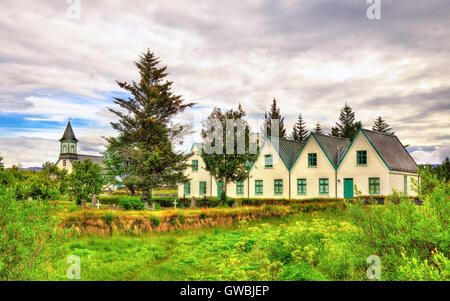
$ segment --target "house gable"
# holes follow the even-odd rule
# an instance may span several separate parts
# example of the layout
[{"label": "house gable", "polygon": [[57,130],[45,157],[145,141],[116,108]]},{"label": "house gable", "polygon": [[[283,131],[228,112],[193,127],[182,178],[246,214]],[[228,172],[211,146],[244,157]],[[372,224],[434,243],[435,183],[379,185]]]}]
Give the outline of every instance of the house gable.
[{"label": "house gable", "polygon": [[313,133],[311,133],[307,139],[301,150],[300,150],[294,163],[291,168],[291,172],[299,168],[303,168],[308,169],[308,153],[317,153],[317,166],[323,167],[324,162],[327,167],[331,167],[334,171],[335,168],[330,158],[325,151]]},{"label": "house gable", "polygon": [[289,171],[289,167],[280,154],[280,153],[277,148],[273,145],[272,140],[270,137],[266,137],[262,146],[259,150],[256,161],[252,164],[249,170],[249,173],[256,168],[263,169],[264,169],[265,159],[265,155],[272,155],[273,164],[274,168],[277,166],[277,168],[281,167],[281,164],[278,164],[281,162],[284,167],[287,171]]},{"label": "house gable", "polygon": [[357,151],[367,151],[367,164],[361,167],[375,168],[379,170],[382,168],[383,170],[390,171],[390,168],[370,139],[367,136],[364,131],[360,129],[355,136],[350,145],[347,149],[338,165],[338,170],[342,172],[351,169],[358,168],[357,161]]},{"label": "house gable", "polygon": [[[289,168],[287,164],[283,159],[280,154],[280,153],[276,147],[272,144],[272,139],[269,138],[271,137],[266,137],[262,145],[259,149],[257,156],[257,159],[251,164],[249,169],[249,173],[253,170],[255,166],[261,165],[263,169],[264,167],[264,156],[269,153],[272,154],[272,157],[275,163],[275,158],[281,161],[286,169],[289,170]],[[259,163],[256,162],[262,162],[262,165]],[[280,146],[279,144],[278,149]]]}]

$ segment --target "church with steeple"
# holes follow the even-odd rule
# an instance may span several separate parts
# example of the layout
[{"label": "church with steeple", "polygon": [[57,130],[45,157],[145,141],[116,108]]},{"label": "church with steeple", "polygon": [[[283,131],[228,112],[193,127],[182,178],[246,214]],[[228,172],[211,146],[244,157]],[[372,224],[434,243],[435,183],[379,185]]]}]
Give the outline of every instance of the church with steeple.
[{"label": "church with steeple", "polygon": [[103,169],[104,165],[101,156],[97,156],[81,154],[77,153],[77,147],[78,141],[72,128],[70,121],[69,121],[62,137],[59,141],[60,141],[60,153],[59,158],[56,164],[59,169],[66,169],[70,173],[72,172],[72,168],[73,162],[78,161],[83,161],[89,159],[94,163],[100,165]]}]

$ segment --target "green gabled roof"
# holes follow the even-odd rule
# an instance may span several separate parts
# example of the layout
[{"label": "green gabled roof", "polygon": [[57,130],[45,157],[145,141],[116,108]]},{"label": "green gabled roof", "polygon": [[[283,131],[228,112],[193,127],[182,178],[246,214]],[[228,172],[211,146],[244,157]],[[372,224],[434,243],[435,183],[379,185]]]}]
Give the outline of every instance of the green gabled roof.
[{"label": "green gabled roof", "polygon": [[69,121],[64,132],[63,137],[59,140],[60,142],[65,141],[73,141],[78,142],[78,141],[75,136],[73,129],[72,129],[70,121]]},{"label": "green gabled roof", "polygon": [[351,142],[349,139],[319,134],[313,134],[316,140],[332,164],[335,169],[337,168],[342,157],[349,146],[350,146]]}]

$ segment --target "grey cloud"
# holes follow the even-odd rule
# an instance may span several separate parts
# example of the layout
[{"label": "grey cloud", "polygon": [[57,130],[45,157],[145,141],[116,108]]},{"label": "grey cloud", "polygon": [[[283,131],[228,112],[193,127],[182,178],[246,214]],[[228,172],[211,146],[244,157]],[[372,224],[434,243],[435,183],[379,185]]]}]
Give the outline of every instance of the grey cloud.
[{"label": "grey cloud", "polygon": [[[371,125],[376,116],[383,115],[405,143],[413,145],[441,145],[447,142],[449,101],[450,21],[450,3],[446,0],[418,1],[382,1],[382,20],[370,21],[366,18],[367,3],[363,0],[255,1],[196,1],[195,5],[186,1],[82,1],[81,21],[69,21],[65,16],[67,5],[64,0],[47,1],[12,1],[0,4],[0,44],[5,46],[0,48],[0,107],[18,111],[29,107],[26,97],[36,95],[40,89],[48,88],[94,98],[99,96],[97,91],[113,91],[118,89],[114,80],[136,80],[137,74],[132,62],[146,48],[156,51],[168,68],[176,92],[205,108],[202,112],[215,106],[226,108],[235,107],[239,101],[251,116],[261,116],[268,108],[273,97],[278,99],[287,124],[292,124],[300,111],[304,114],[310,129],[318,119],[324,128],[330,128],[337,119],[340,107],[348,101],[365,125]],[[92,145],[83,146],[83,150],[95,152],[101,149],[95,140]],[[98,111],[97,116],[103,120],[107,115],[107,111]],[[194,111],[188,110],[183,116],[188,116]]]}]

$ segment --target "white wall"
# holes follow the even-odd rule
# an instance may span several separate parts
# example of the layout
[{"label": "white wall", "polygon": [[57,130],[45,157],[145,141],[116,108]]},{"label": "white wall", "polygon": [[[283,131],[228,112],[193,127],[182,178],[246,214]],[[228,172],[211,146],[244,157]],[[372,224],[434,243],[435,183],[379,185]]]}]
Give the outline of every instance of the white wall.
[{"label": "white wall", "polygon": [[[191,188],[191,194],[188,196],[203,197],[199,192],[200,181],[206,181],[207,185],[207,191],[206,196],[217,196],[217,187],[214,180],[213,180],[208,171],[206,171],[204,162],[200,155],[199,150],[194,146],[192,150],[193,154],[188,160],[189,165],[193,164],[192,163],[193,160],[198,160],[198,171],[193,171],[191,166],[188,167],[185,171],[185,175],[188,176]],[[181,197],[184,195],[184,183],[180,183],[178,186],[178,196]]]},{"label": "white wall", "polygon": [[[335,172],[334,168],[331,164],[315,139],[311,136],[294,165],[291,171],[291,198],[296,199],[315,198],[319,197],[324,198],[335,198]],[[329,187],[329,194],[319,194],[319,179],[328,177]],[[305,178],[307,183],[306,188],[307,194],[297,194],[297,178]],[[308,167],[308,153],[317,153],[317,167]]]},{"label": "white wall", "polygon": [[[338,183],[337,187],[338,193],[338,198],[344,198],[344,178],[353,178],[353,184],[357,186],[358,190],[362,192],[362,195],[369,195],[369,178],[375,177],[380,178],[380,195],[389,195],[391,191],[389,170],[365,136],[361,131],[347,153],[338,170]],[[358,150],[367,150],[367,165],[357,165],[356,156]]]},{"label": "white wall", "polygon": [[413,190],[413,183],[412,179],[414,179],[417,183],[419,175],[417,174],[400,172],[392,171],[390,174],[390,191],[392,194],[393,190],[396,190],[402,192],[404,192],[404,178],[406,175],[407,179],[407,195],[413,196],[417,196],[417,192]]},{"label": "white wall", "polygon": [[[289,198],[289,172],[288,170],[270,141],[267,139],[257,159],[250,172],[250,198]],[[279,179],[283,180],[283,194],[274,194],[274,179]],[[255,180],[263,180],[263,195],[255,194]],[[265,155],[270,155],[272,155],[273,161],[273,168],[265,168]]]}]

